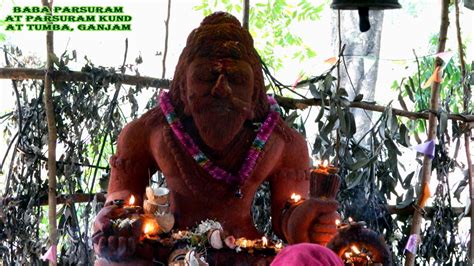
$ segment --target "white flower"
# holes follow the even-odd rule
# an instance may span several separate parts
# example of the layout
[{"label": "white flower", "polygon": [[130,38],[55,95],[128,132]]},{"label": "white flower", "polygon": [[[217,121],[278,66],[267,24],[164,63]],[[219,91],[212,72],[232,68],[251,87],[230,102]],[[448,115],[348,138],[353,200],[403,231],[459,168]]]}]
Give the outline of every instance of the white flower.
[{"label": "white flower", "polygon": [[214,229],[222,230],[222,227],[220,223],[216,221],[208,219],[206,220],[201,222],[198,226],[195,231],[196,234],[206,234],[209,230]]}]

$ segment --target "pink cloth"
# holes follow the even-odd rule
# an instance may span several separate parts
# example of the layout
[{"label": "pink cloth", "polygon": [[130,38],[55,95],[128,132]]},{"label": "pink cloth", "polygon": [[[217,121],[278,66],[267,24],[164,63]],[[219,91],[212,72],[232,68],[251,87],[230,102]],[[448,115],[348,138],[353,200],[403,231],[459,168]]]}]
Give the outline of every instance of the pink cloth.
[{"label": "pink cloth", "polygon": [[323,246],[316,244],[302,243],[288,246],[281,251],[275,258],[271,264],[271,266],[290,266],[294,265],[303,266],[342,266],[344,265],[341,259],[331,250]]},{"label": "pink cloth", "polygon": [[48,260],[53,263],[56,263],[57,261],[56,259],[57,249],[56,245],[52,245],[47,251],[47,252],[40,257],[41,259],[41,260],[45,261]]}]

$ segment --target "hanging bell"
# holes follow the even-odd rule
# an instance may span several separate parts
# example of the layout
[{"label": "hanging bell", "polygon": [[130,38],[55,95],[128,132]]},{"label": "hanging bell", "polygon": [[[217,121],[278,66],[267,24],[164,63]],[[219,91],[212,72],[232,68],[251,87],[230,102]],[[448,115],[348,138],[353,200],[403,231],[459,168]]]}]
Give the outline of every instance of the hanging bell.
[{"label": "hanging bell", "polygon": [[469,9],[474,10],[474,0],[464,0],[464,6]]},{"label": "hanging bell", "polygon": [[395,0],[356,0],[358,1],[350,0],[334,0],[332,4],[331,3],[331,8],[335,9],[352,10],[357,9],[359,14],[359,27],[361,32],[367,32],[370,28],[369,13],[369,9],[376,10],[401,8],[401,5]]}]

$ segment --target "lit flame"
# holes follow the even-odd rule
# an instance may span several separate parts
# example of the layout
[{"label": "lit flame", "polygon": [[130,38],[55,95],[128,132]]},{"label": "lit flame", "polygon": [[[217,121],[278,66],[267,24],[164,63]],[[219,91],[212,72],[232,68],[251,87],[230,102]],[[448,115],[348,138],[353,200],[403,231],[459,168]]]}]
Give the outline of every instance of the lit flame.
[{"label": "lit flame", "polygon": [[322,164],[323,167],[328,167],[329,164],[328,160],[324,160]]},{"label": "lit flame", "polygon": [[143,230],[145,234],[148,234],[152,232],[153,230],[153,225],[150,223],[146,223],[144,227],[144,230]]},{"label": "lit flame", "polygon": [[350,258],[351,257],[351,253],[349,252],[345,252],[345,256],[346,258]]},{"label": "lit flame", "polygon": [[353,220],[350,216],[348,219],[349,223],[352,223],[353,221]]},{"label": "lit flame", "polygon": [[291,198],[295,203],[301,200],[301,196],[297,194],[293,193],[291,196]]},{"label": "lit flame", "polygon": [[132,194],[129,200],[129,205],[132,206],[133,206],[135,202],[135,198]]},{"label": "lit flame", "polygon": [[354,245],[352,246],[351,247],[352,251],[357,254],[360,254],[360,250]]},{"label": "lit flame", "polygon": [[340,226],[341,222],[339,219],[336,219],[335,222],[336,226]]},{"label": "lit flame", "polygon": [[246,248],[247,246],[247,240],[243,240],[242,243],[242,247]]},{"label": "lit flame", "polygon": [[278,243],[274,246],[278,249],[280,249],[284,246],[283,245],[282,243]]},{"label": "lit flame", "polygon": [[143,229],[143,233],[146,235],[153,235],[158,233],[159,226],[157,222],[154,220],[150,220],[150,219],[145,221]]},{"label": "lit flame", "polygon": [[268,245],[268,241],[266,237],[264,235],[262,238],[262,244],[264,247]]}]

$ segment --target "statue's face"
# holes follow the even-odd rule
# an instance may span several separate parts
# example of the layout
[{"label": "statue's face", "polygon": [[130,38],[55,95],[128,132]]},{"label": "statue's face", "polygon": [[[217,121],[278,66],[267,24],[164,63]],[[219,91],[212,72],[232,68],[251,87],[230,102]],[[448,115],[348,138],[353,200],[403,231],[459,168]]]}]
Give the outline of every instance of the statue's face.
[{"label": "statue's face", "polygon": [[186,88],[185,109],[187,114],[192,116],[201,137],[208,146],[215,149],[221,149],[233,139],[242,127],[245,120],[253,118],[253,111],[252,98],[254,87],[254,75],[250,64],[245,61],[236,59],[219,59],[197,58],[191,62],[186,73]]}]

